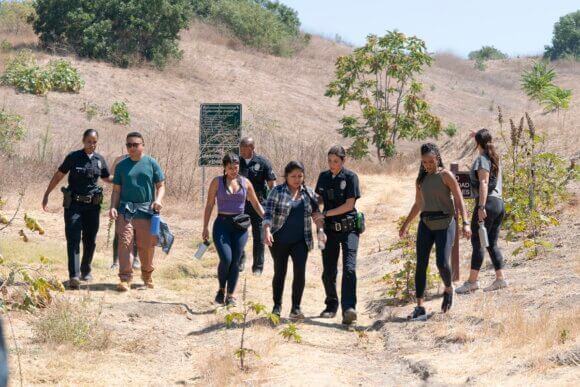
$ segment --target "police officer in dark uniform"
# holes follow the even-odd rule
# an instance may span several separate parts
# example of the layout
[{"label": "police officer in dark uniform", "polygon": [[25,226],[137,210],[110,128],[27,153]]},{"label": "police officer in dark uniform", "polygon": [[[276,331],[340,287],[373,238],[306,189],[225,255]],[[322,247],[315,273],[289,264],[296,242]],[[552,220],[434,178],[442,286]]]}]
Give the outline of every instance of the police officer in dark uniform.
[{"label": "police officer in dark uniform", "polygon": [[[244,137],[240,143],[240,174],[250,180],[253,186],[260,203],[264,206],[268,190],[273,188],[276,180],[276,176],[272,169],[271,163],[263,157],[255,153],[255,144],[253,139],[249,137]],[[262,219],[255,211],[252,205],[246,201],[245,213],[250,215],[251,219],[253,242],[253,260],[252,271],[254,275],[261,275],[264,265],[264,257],[263,228]],[[243,271],[245,266],[245,252],[240,260],[240,271]]]},{"label": "police officer in dark uniform", "polygon": [[320,316],[324,318],[334,318],[338,310],[339,302],[336,286],[338,260],[340,251],[342,248],[343,266],[343,271],[341,291],[341,304],[343,315],[343,325],[353,325],[357,320],[356,307],[356,261],[360,231],[362,233],[359,215],[355,207],[356,200],[360,198],[360,189],[357,175],[344,167],[346,152],[342,146],[333,146],[328,153],[329,170],[322,172],[319,177],[316,187],[316,192],[324,205],[323,215],[325,219],[324,227],[327,237],[326,245],[322,252],[323,260],[323,273],[322,278],[326,294],[326,307]]},{"label": "police officer in dark uniform", "polygon": [[[95,241],[99,227],[100,206],[103,198],[102,188],[96,184],[99,178],[111,183],[110,175],[105,159],[99,154],[95,152],[98,140],[98,132],[93,129],[87,129],[83,135],[84,148],[70,153],[65,159],[52,178],[44,195],[42,203],[43,210],[47,211],[48,199],[51,192],[68,172],[68,188],[62,188],[64,196],[63,204],[64,208],[65,230],[67,245],[69,280],[69,288],[78,290],[81,280],[88,281],[92,280],[91,271],[91,265],[96,245]],[[81,236],[83,244],[83,251],[82,262],[80,258],[80,248]]]}]

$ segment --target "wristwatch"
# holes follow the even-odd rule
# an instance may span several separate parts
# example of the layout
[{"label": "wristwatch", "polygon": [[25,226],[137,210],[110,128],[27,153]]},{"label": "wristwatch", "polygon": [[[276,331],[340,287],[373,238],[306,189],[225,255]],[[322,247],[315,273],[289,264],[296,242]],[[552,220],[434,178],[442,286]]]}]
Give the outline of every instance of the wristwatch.
[{"label": "wristwatch", "polygon": [[485,209],[485,205],[478,205],[478,207],[477,205],[478,209]]}]

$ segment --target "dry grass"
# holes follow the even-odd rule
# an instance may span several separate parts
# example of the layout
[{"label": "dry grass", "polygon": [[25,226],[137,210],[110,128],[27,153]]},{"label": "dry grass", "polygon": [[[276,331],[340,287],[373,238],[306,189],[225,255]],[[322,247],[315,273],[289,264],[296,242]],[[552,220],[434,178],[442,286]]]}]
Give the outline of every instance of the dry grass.
[{"label": "dry grass", "polygon": [[56,345],[69,345],[76,348],[81,349],[100,351],[108,348],[111,344],[111,340],[110,333],[102,325],[100,320],[101,314],[102,302],[100,307],[95,310],[87,299],[83,299],[79,302],[75,302],[69,299],[62,299],[53,303],[45,310],[38,314],[37,318],[33,323],[33,329],[35,337],[38,342]]}]

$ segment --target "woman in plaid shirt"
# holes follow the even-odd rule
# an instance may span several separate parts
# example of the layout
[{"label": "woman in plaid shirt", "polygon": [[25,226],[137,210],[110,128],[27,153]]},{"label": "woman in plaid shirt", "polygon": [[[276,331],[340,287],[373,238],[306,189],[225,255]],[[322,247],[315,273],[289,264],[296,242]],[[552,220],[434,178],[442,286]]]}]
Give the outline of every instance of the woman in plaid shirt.
[{"label": "woman in plaid shirt", "polygon": [[305,284],[305,275],[308,252],[313,248],[312,223],[311,219],[315,220],[318,231],[318,237],[321,243],[325,242],[326,238],[316,196],[312,188],[305,186],[304,181],[305,170],[303,164],[298,161],[291,161],[285,168],[285,183],[273,188],[267,199],[265,206],[264,227],[264,242],[270,249],[274,262],[273,293],[274,306],[272,313],[280,316],[281,312],[282,298],[289,257],[292,257],[293,265],[292,306],[290,314],[290,319],[303,319],[304,315],[301,311],[300,306]]}]

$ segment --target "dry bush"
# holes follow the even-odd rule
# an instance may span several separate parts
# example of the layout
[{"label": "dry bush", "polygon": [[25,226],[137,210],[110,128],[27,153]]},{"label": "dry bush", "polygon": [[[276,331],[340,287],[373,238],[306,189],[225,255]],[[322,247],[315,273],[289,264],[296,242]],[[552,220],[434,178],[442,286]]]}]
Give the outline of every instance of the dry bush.
[{"label": "dry bush", "polygon": [[177,280],[198,278],[200,275],[199,271],[195,264],[187,262],[189,263],[178,263],[172,264],[161,269],[161,278],[168,280]]},{"label": "dry bush", "polygon": [[110,333],[102,325],[100,320],[101,314],[102,302],[96,311],[92,309],[89,300],[84,299],[77,303],[63,298],[62,300],[55,302],[42,313],[37,316],[38,317],[33,323],[33,330],[35,339],[39,342],[58,345],[70,345],[77,348],[98,351],[107,349],[111,343]]}]

